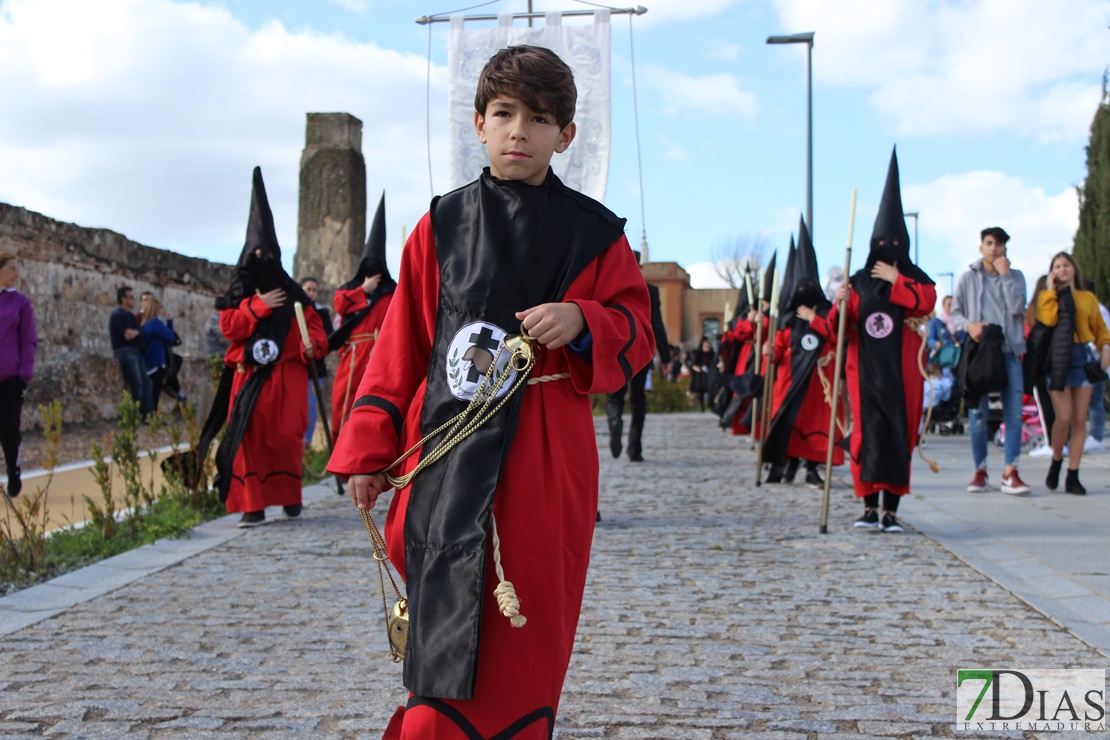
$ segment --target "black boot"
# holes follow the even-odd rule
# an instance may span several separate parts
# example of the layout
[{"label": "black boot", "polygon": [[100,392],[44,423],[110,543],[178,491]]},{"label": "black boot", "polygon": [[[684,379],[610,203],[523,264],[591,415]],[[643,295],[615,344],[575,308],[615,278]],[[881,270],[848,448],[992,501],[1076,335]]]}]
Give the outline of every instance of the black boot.
[{"label": "black boot", "polygon": [[793,483],[800,463],[800,458],[788,458],[782,477],[783,482],[788,483]]},{"label": "black boot", "polygon": [[765,482],[775,484],[782,483],[784,472],[784,466],[780,464],[772,464]]},{"label": "black boot", "polygon": [[21,472],[21,468],[17,466],[8,470],[8,482],[6,490],[8,498],[13,498],[19,495],[22,489]]},{"label": "black boot", "polygon": [[1078,470],[1069,468],[1066,475],[1065,484],[1065,492],[1069,494],[1082,495],[1086,495],[1086,490],[1079,480]]},{"label": "black boot", "polygon": [[623,448],[621,438],[623,427],[623,423],[620,417],[615,418],[610,417],[608,422],[610,437],[610,441],[609,445],[612,457],[615,459],[619,458]]},{"label": "black boot", "polygon": [[824,489],[824,481],[818,471],[817,463],[811,461],[807,461],[806,466],[806,472],[805,481],[806,485],[812,488],[820,489]]},{"label": "black boot", "polygon": [[1045,479],[1045,485],[1049,490],[1054,491],[1058,488],[1060,471],[1062,464],[1062,459],[1060,460],[1053,459],[1051,463]]}]

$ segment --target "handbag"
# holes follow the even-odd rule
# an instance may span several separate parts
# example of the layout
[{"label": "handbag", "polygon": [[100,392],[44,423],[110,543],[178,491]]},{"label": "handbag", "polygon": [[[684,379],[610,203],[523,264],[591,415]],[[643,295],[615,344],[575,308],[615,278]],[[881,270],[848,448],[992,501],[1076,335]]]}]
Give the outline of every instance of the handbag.
[{"label": "handbag", "polygon": [[1088,360],[1084,366],[1084,370],[1087,380],[1093,385],[1107,381],[1110,377],[1102,367],[1100,360],[1095,357],[1093,352],[1088,345],[1086,352]]}]

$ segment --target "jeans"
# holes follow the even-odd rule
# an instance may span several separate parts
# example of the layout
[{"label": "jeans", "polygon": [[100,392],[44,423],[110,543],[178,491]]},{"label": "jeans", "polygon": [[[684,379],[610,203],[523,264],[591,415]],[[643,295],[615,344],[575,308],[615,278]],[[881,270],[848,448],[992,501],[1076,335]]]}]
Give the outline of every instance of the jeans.
[{"label": "jeans", "polygon": [[[1004,464],[1008,466],[1015,465],[1020,456],[1022,443],[1022,416],[1023,374],[1021,365],[1016,356],[1010,353],[1004,353],[1008,385],[1001,393],[1004,429]],[[980,400],[978,407],[969,409],[970,432],[973,460],[976,470],[986,468],[988,445],[987,433],[988,429],[989,397],[986,393]]]},{"label": "jeans", "polygon": [[7,470],[10,473],[19,467],[19,450],[22,440],[20,428],[21,424],[21,412],[26,384],[19,376],[12,376],[0,382],[0,448],[2,448]]},{"label": "jeans", "polygon": [[1106,381],[1093,385],[1093,388],[1089,411],[1089,436],[1100,442],[1104,441],[1106,414],[1104,400]]},{"label": "jeans", "polygon": [[154,405],[151,379],[147,374],[141,354],[136,349],[125,347],[114,351],[115,358],[119,361],[124,378],[132,397],[139,404],[140,412],[144,418],[154,410]]}]

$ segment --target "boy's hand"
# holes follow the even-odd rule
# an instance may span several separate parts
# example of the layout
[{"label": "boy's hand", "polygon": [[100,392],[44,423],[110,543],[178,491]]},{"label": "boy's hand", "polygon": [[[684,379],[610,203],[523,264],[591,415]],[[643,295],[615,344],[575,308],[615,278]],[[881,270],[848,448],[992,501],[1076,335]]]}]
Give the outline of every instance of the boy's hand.
[{"label": "boy's hand", "polygon": [[576,303],[547,303],[515,313],[516,318],[521,320],[527,332],[542,345],[549,349],[556,349],[565,345],[574,340],[585,327],[585,321],[581,310]]},{"label": "boy's hand", "polygon": [[816,315],[815,311],[812,307],[804,306],[805,305],[797,307],[796,316],[804,321],[811,322]]},{"label": "boy's hand", "polygon": [[891,283],[895,283],[899,274],[896,262],[892,264],[881,261],[877,261],[873,267],[871,273],[871,277],[887,281]]},{"label": "boy's hand", "polygon": [[362,289],[366,295],[370,295],[377,288],[381,281],[381,274],[365,277],[362,287]]},{"label": "boy's hand", "polygon": [[264,293],[256,289],[256,293],[264,303],[272,309],[275,309],[284,305],[285,301],[285,296],[284,291],[280,288],[276,288],[272,290]]},{"label": "boy's hand", "polygon": [[851,291],[850,285],[846,282],[837,287],[835,294],[835,301],[839,303],[843,301],[845,302],[850,299]]},{"label": "boy's hand", "polygon": [[390,487],[383,473],[369,475],[351,475],[348,481],[348,491],[351,499],[358,509],[371,510],[374,506],[379,495]]}]

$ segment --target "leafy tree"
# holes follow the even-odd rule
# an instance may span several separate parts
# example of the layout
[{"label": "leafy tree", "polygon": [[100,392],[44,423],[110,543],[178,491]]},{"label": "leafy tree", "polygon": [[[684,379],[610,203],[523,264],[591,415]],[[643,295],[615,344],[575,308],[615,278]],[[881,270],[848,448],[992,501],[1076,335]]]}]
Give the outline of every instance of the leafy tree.
[{"label": "leafy tree", "polygon": [[1102,96],[1090,127],[1090,139],[1087,148],[1087,176],[1083,185],[1077,188],[1080,203],[1079,224],[1074,240],[1072,253],[1084,277],[1093,280],[1098,299],[1105,304],[1110,300],[1110,102],[1108,98],[1108,72],[1104,72],[1102,84]]}]

